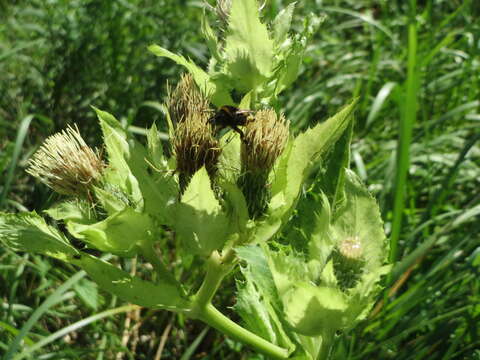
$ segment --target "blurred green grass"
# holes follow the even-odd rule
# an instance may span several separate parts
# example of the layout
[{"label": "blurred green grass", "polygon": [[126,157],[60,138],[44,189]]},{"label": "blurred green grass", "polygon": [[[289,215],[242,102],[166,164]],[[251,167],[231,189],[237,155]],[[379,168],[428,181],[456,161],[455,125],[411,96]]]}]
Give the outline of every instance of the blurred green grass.
[{"label": "blurred green grass", "polygon": [[[397,260],[383,295],[369,319],[354,330],[339,337],[333,359],[480,359],[480,283],[479,190],[480,175],[480,3],[475,0],[374,1],[370,0],[314,0],[299,2],[294,24],[300,25],[307,12],[326,13],[326,20],[309,49],[298,81],[291,90],[282,95],[281,103],[296,132],[333,114],[353,96],[360,96],[351,164],[379,200],[386,227],[392,242],[391,258]],[[166,81],[174,82],[181,69],[150,55],[145,47],[154,42],[185,55],[206,66],[206,49],[198,35],[202,1],[148,1],[54,0],[21,2],[0,0],[0,206],[3,210],[44,209],[55,199],[49,191],[24,175],[25,162],[45,137],[75,121],[92,144],[99,144],[99,133],[90,104],[115,113],[125,123],[143,128],[155,121],[163,127],[163,117],[145,102],[162,102],[166,92]],[[0,355],[12,347],[14,338],[23,330],[25,344],[41,345],[33,355],[24,354],[25,358],[76,359],[158,359],[196,359],[263,359],[238,343],[231,341],[198,323],[165,313],[136,310],[122,316],[122,302],[101,290],[74,268],[39,256],[19,255],[0,248]],[[271,18],[290,1],[268,0],[263,16]],[[233,293],[217,300],[227,307],[234,303]],[[106,316],[100,321],[91,322],[91,315]],[[121,313],[112,317],[109,308]]]}]

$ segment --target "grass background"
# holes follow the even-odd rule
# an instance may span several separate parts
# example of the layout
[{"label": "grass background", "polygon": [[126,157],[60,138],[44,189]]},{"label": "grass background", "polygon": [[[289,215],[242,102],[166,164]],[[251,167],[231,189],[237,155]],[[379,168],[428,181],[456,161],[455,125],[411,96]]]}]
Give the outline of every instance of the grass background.
[{"label": "grass background", "polygon": [[[328,117],[354,96],[360,96],[351,164],[379,201],[392,248],[390,258],[396,263],[386,283],[385,291],[369,319],[353,330],[338,337],[333,359],[480,359],[480,270],[480,216],[480,2],[476,0],[311,0],[299,2],[294,22],[298,27],[307,12],[324,13],[328,17],[309,48],[298,82],[281,97],[284,110],[296,132]],[[90,104],[111,112],[137,132],[155,122],[164,127],[164,120],[155,105],[164,101],[167,80],[174,83],[182,69],[167,60],[156,58],[145,50],[153,42],[183,54],[206,66],[208,53],[198,34],[203,1],[175,0],[35,0],[27,1],[0,0],[0,211],[43,210],[56,200],[49,190],[24,174],[26,161],[46,137],[75,122],[92,145],[100,144],[100,133]],[[16,347],[16,359],[263,359],[239,344],[198,323],[167,312],[138,311],[100,289],[80,271],[45,257],[13,253],[0,247],[0,357]],[[262,14],[269,20],[291,1],[269,0]],[[220,300],[227,306],[233,304],[233,294]]]}]

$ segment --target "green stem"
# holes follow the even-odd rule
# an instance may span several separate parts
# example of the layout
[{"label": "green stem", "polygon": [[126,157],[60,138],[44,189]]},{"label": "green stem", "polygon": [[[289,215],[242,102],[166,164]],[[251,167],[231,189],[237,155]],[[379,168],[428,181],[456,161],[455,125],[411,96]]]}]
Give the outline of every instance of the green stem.
[{"label": "green stem", "polygon": [[215,308],[212,304],[206,305],[198,316],[198,318],[214,328],[235,339],[249,345],[258,351],[274,359],[286,359],[290,356],[288,350],[273,344],[245,329],[228,318]]},{"label": "green stem", "polygon": [[271,357],[277,359],[287,359],[289,354],[288,350],[284,349],[273,344],[245,329],[225,316],[212,305],[211,301],[223,279],[233,268],[235,261],[235,254],[233,249],[229,249],[222,257],[217,251],[213,252],[207,262],[207,273],[201,286],[194,298],[189,316],[200,320],[225,334],[253,347],[254,349]]},{"label": "green stem", "polygon": [[220,256],[218,252],[214,251],[211,255],[207,262],[207,273],[203,282],[195,297],[193,308],[201,309],[211,302],[212,299],[225,276],[231,271],[234,258],[233,255],[233,250],[227,252],[224,256]]}]

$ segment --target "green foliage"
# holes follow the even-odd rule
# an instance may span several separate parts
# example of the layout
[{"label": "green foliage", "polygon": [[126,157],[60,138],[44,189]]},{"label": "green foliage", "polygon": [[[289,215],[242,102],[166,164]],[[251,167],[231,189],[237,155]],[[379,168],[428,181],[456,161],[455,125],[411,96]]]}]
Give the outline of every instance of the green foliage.
[{"label": "green foliage", "polygon": [[34,212],[28,213],[15,214],[1,213],[0,218],[0,239],[4,245],[16,251],[21,251],[36,252],[64,260],[78,252],[69,243],[67,239],[63,234],[53,227],[48,225],[43,218]]},{"label": "green foliage", "polygon": [[261,105],[275,105],[277,95],[291,85],[298,75],[299,69],[308,41],[316,31],[321,21],[317,16],[311,15],[306,19],[303,31],[293,37],[289,36],[292,14],[294,10],[295,4],[290,4],[287,9],[276,18],[269,31],[268,26],[260,21],[257,0],[232,0],[229,12],[227,29],[221,29],[225,34],[224,38],[217,38],[205,17],[202,21],[202,32],[212,56],[209,63],[208,73],[202,70],[192,62],[157,45],[148,47],[155,55],[168,58],[185,67],[193,76],[197,84],[204,94],[210,97],[212,103],[218,107],[225,105],[242,104],[244,108],[257,108]]},{"label": "green foliage", "polygon": [[175,216],[174,228],[177,229],[179,238],[183,241],[188,252],[205,256],[209,256],[213,250],[220,249],[223,247],[228,233],[228,220],[220,205],[212,189],[210,179],[205,168],[202,168],[194,175],[181,198],[181,202],[176,205],[174,210]]},{"label": "green foliage", "polygon": [[[331,116],[354,96],[360,95],[350,157],[352,166],[378,200],[388,233],[391,226],[396,165],[395,158],[399,119],[414,110],[405,103],[407,63],[407,21],[416,22],[417,70],[412,75],[421,79],[415,93],[418,103],[412,143],[400,152],[411,152],[398,256],[403,259],[394,268],[384,296],[366,321],[336,337],[331,359],[425,359],[468,359],[478,357],[479,284],[478,279],[478,170],[478,51],[475,40],[479,13],[475,1],[417,2],[413,19],[409,2],[336,1],[298,2],[290,23],[291,2],[274,0],[261,11],[262,23],[268,24],[269,36],[277,45],[283,26],[302,32],[301,22],[311,13],[327,13],[322,32],[315,32],[300,56],[291,68],[297,80],[270,103],[284,112],[297,132]],[[205,17],[201,32],[211,31],[205,46],[197,45],[199,2],[170,1],[102,3],[88,0],[43,2],[0,2],[0,94],[0,136],[0,170],[13,169],[11,186],[6,190],[4,206],[10,211],[43,210],[59,199],[21,174],[26,161],[40,140],[69,121],[78,122],[83,134],[92,134],[91,144],[100,137],[90,105],[115,111],[122,125],[133,123],[142,127],[130,129],[139,133],[160,115],[158,103],[150,102],[141,107],[143,100],[160,100],[164,93],[164,79],[174,79],[180,67],[170,67],[167,59],[154,66],[144,48],[154,41],[207,69],[207,47],[212,57],[209,68],[222,72],[220,55],[214,53],[225,38],[216,39],[216,23],[209,27]],[[265,359],[239,343],[207,329],[201,322],[185,322],[183,314],[171,318],[166,312],[138,311],[124,315],[108,309],[120,299],[98,287],[98,314],[93,315],[74,285],[75,292],[70,291],[72,266],[47,257],[16,253],[0,248],[0,292],[3,301],[0,312],[0,347],[10,359],[16,346],[20,354],[68,358],[125,357],[154,358],[160,346],[162,358],[198,356],[208,359]],[[337,167],[349,161],[341,143],[350,140],[345,132],[332,149],[321,156],[322,168],[314,167],[299,195],[297,206],[277,240],[294,248],[280,249],[294,256],[311,252],[305,235],[321,238],[324,223],[335,217],[344,203],[340,194],[342,179],[335,176]],[[265,281],[260,288],[243,278],[236,301],[246,308],[245,325],[286,348],[290,348],[268,306],[263,307]],[[192,278],[200,278],[202,273],[192,269],[203,260],[193,259],[175,247],[175,235],[159,226],[156,246],[163,251],[159,257],[170,272],[190,287]],[[93,195],[105,212],[99,214],[83,204],[73,202],[78,211],[67,211],[75,222],[97,222],[135,204],[124,191],[114,187],[106,190],[98,188]],[[133,153],[149,161],[138,162],[150,176],[173,178],[174,164],[157,144]],[[152,267],[139,258],[111,258],[108,262],[143,279],[152,279]],[[287,335],[295,346],[297,360],[307,356],[298,352],[301,347],[311,354],[321,351],[317,337]],[[228,173],[233,184],[240,161],[237,148],[223,139],[232,152],[218,171]],[[13,150],[23,145],[14,141],[20,124],[30,113],[35,115],[19,156],[12,159]],[[240,215],[242,198],[234,189],[225,192],[221,207]],[[262,107],[252,93],[242,96],[231,92],[240,108]],[[235,295],[228,291],[214,298],[228,312]],[[60,203],[48,213],[63,230],[60,207],[71,205]],[[239,250],[243,270],[250,268],[247,257]],[[128,328],[126,319],[139,319],[140,327]],[[319,262],[339,263],[338,253]],[[282,305],[274,302],[275,315],[282,317]],[[245,228],[245,217],[237,216],[238,228]],[[330,244],[325,241],[318,254],[326,254]],[[311,213],[311,202],[316,203],[321,212]],[[339,272],[332,271],[324,281],[335,279]],[[165,134],[156,135],[151,141],[165,140]],[[4,191],[5,176],[0,179],[0,192]],[[76,248],[86,246],[69,237]],[[154,155],[157,148],[165,157]],[[277,15],[284,6],[284,16]],[[250,251],[260,253],[256,246]]]},{"label": "green foliage", "polygon": [[155,284],[151,282],[143,280],[137,277],[133,276],[102,260],[92,256],[83,254],[80,259],[73,259],[72,263],[83,268],[94,281],[101,287],[112,293],[117,295],[124,300],[133,303],[143,306],[156,309],[167,309],[173,311],[180,311],[188,309],[188,301],[182,295],[175,283],[162,282],[158,281]]}]

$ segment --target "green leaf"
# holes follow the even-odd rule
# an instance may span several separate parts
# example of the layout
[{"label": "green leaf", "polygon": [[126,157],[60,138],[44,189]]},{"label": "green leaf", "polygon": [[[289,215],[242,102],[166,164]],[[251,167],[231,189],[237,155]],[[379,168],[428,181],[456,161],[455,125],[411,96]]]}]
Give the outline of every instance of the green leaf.
[{"label": "green leaf", "polygon": [[208,21],[208,19],[205,13],[204,13],[201,20],[201,31],[211,55],[216,61],[221,61],[221,58],[219,53],[218,46],[217,38],[214,33]]},{"label": "green leaf", "polygon": [[245,93],[251,90],[254,90],[268,78],[271,74],[273,66],[273,42],[269,37],[268,31],[266,26],[260,22],[257,0],[233,0],[230,11],[228,32],[225,45],[225,52],[227,59],[227,66],[230,76],[235,83],[237,89]]},{"label": "green leaf", "polygon": [[23,251],[31,253],[40,253],[62,260],[66,260],[79,252],[71,245],[63,234],[53,227],[46,224],[45,220],[35,212],[29,213],[10,214],[8,213],[0,213],[0,241],[9,248],[15,251]]},{"label": "green leaf", "polygon": [[94,108],[98,116],[103,134],[104,142],[108,157],[109,167],[105,176],[106,182],[114,186],[119,186],[121,190],[125,192],[131,199],[134,205],[141,209],[143,206],[143,199],[137,181],[131,172],[126,160],[130,155],[129,145],[127,139],[127,134],[119,122],[112,115],[107,112]]},{"label": "green leaf", "polygon": [[216,83],[212,82],[209,75],[203,70],[191,61],[186,59],[182,56],[173,53],[157,45],[152,45],[147,48],[154,54],[161,57],[166,57],[183,66],[191,73],[197,85],[205,95],[210,97],[213,103],[218,106],[234,104],[226,88],[220,86]]},{"label": "green leaf", "polygon": [[273,38],[276,46],[280,46],[288,37],[288,31],[290,30],[293,13],[297,2],[292,2],[285,8],[281,10],[275,18],[273,22],[273,34],[274,34]]},{"label": "green leaf", "polygon": [[[178,198],[178,186],[173,176],[173,173],[169,171],[161,171],[153,169],[149,165],[153,160],[149,156],[145,148],[138,142],[133,139],[130,143],[130,153],[127,161],[132,173],[137,180],[144,203],[144,211],[158,218],[162,224],[169,224],[172,222],[170,210],[168,204],[174,201]],[[163,165],[168,168],[168,163]]]},{"label": "green leaf", "polygon": [[229,182],[236,183],[241,167],[241,160],[240,155],[241,143],[240,134],[231,131],[223,136],[220,140],[220,146],[222,149],[219,160],[219,168],[220,178],[224,179]]},{"label": "green leaf", "polygon": [[[152,169],[150,163],[158,162],[158,165],[168,168],[168,164],[164,161],[155,127],[150,131],[148,151],[139,143],[133,139],[129,139],[125,131],[120,124],[111,114],[96,109],[103,131],[112,174],[109,178],[114,185],[118,184],[132,199],[131,204],[137,210],[144,211],[157,217],[163,223],[169,223],[170,212],[167,208],[167,203],[178,195],[178,188],[171,173]],[[102,199],[104,203],[110,210],[117,209],[122,205],[103,195]]]},{"label": "green leaf", "polygon": [[93,224],[82,224],[71,221],[67,221],[67,228],[71,234],[77,238],[82,240],[99,250],[112,253],[121,256],[133,256],[136,251],[136,245],[140,242],[144,242],[153,241],[154,225],[152,221],[148,215],[139,213],[130,208],[126,208],[120,212],[110,216],[104,220]]},{"label": "green leaf", "polygon": [[267,248],[268,261],[277,291],[281,300],[285,317],[288,322],[297,333],[309,336],[316,336],[343,328],[345,320],[344,314],[348,307],[347,298],[339,289],[321,284],[315,286],[315,279],[307,264],[307,258],[300,254],[293,253],[284,249],[271,250]]},{"label": "green leaf", "polygon": [[225,207],[225,211],[230,223],[230,232],[239,234],[242,237],[244,237],[247,230],[247,224],[249,220],[248,210],[246,202],[244,196],[242,192],[235,183],[223,182],[220,184],[224,193]]},{"label": "green leaf", "polygon": [[104,261],[89,255],[82,255],[80,259],[75,259],[71,262],[84,269],[88,274],[102,289],[106,290],[124,300],[128,302],[153,309],[166,309],[172,311],[183,311],[189,309],[189,302],[181,296],[179,290],[175,285],[168,282],[159,282],[155,284],[130,275],[126,272]]},{"label": "green leaf", "polygon": [[308,177],[313,167],[323,153],[330,149],[343,133],[352,119],[357,99],[334,116],[297,136],[289,148],[281,155],[278,166],[275,172],[276,176],[272,184],[272,198],[269,212],[275,218],[279,218],[288,219],[298,198],[302,185]]},{"label": "green leaf", "polygon": [[97,310],[99,305],[99,301],[98,288],[97,284],[89,280],[85,279],[81,279],[81,280],[73,285],[74,290],[85,305],[93,310]]},{"label": "green leaf", "polygon": [[267,261],[261,248],[257,246],[246,246],[235,249],[238,257],[246,263],[240,268],[246,282],[237,282],[238,293],[235,308],[246,324],[247,328],[257,334],[275,344],[293,351],[295,347],[283,326],[275,309],[279,309],[280,304],[271,273],[270,272]]},{"label": "green leaf", "polygon": [[334,212],[344,204],[345,200],[345,193],[344,189],[345,177],[345,172],[350,166],[350,146],[353,133],[354,121],[351,121],[347,129],[335,144],[332,151],[329,154],[325,162],[326,164],[326,171],[321,182],[322,183],[321,187],[323,191],[329,199]]},{"label": "green leaf", "polygon": [[67,201],[64,201],[56,204],[49,209],[44,211],[47,214],[54,219],[58,221],[62,220],[65,221],[72,220],[79,223],[86,224],[90,224],[96,221],[93,211],[88,203],[78,200],[71,200]]},{"label": "green leaf", "polygon": [[147,133],[147,146],[149,159],[151,159],[151,165],[153,165],[157,171],[165,171],[169,170],[168,166],[168,162],[164,155],[161,141],[160,140],[160,134],[156,127],[155,122]]},{"label": "green leaf", "polygon": [[366,257],[366,268],[369,270],[375,270],[382,266],[387,260],[388,248],[388,242],[383,227],[383,223],[378,205],[376,201],[369,193],[365,186],[354,172],[347,169],[345,173],[345,186],[346,202],[344,206],[333,223],[330,236],[336,243],[347,237],[356,236],[360,241]]},{"label": "green leaf", "polygon": [[207,256],[214,250],[221,248],[225,242],[228,234],[229,221],[226,215],[222,211],[221,207],[211,187],[210,179],[205,168],[203,166],[192,178],[181,199],[181,203],[176,204],[174,215],[174,227],[179,237],[183,242],[186,249],[192,253]]},{"label": "green leaf", "polygon": [[283,44],[277,56],[278,65],[275,74],[276,81],[275,90],[275,95],[280,94],[283,90],[287,88],[297,79],[307,46],[311,38],[318,28],[323,19],[312,14],[306,18],[304,25],[304,29],[302,33],[295,36],[290,42],[286,41]]},{"label": "green leaf", "polygon": [[301,334],[309,336],[317,336],[326,333],[332,334],[336,331],[344,328],[345,316],[345,312],[348,307],[346,296],[338,289],[322,286],[318,287],[305,282],[299,282],[286,293],[283,298],[284,310],[288,321],[295,331]]},{"label": "green leaf", "polygon": [[[318,198],[312,196],[308,197],[307,207],[302,210],[303,216],[309,217],[313,224],[298,223],[310,243],[309,249],[299,253],[287,250],[279,245],[274,249],[265,246],[270,269],[289,324],[299,333],[308,336],[320,336],[329,339],[336,330],[351,328],[368,314],[380,290],[379,279],[388,272],[390,267],[384,265],[388,255],[388,242],[383,231],[382,222],[378,206],[356,175],[349,170],[345,170],[345,204],[338,213],[337,217],[332,220],[328,200],[325,194]],[[346,242],[355,241],[356,260],[343,260],[339,248]]]}]

